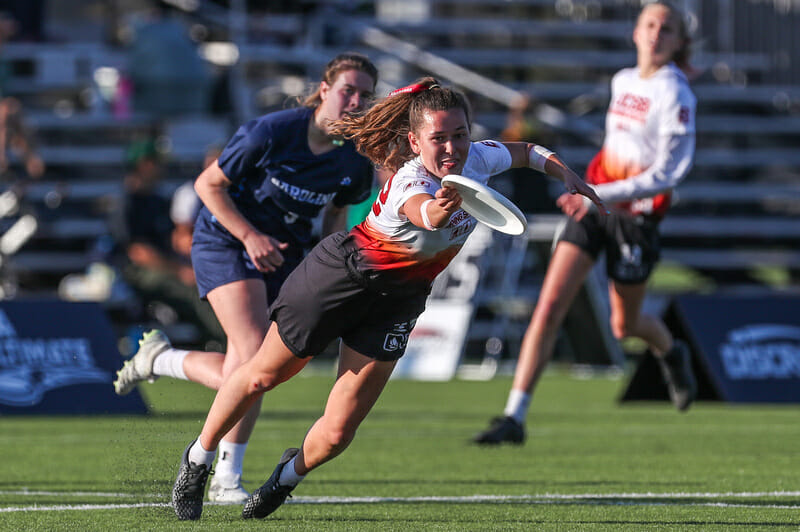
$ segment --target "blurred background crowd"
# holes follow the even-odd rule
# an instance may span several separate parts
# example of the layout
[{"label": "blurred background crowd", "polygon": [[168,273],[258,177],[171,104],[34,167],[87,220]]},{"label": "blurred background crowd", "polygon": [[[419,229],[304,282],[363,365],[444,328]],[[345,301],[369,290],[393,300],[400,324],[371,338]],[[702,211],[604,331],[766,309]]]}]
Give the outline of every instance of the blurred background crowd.
[{"label": "blurred background crowd", "polygon": [[[221,350],[224,337],[207,303],[198,299],[188,255],[192,222],[199,204],[190,184],[244,120],[287,106],[306,91],[331,57],[344,50],[364,51],[379,67],[379,96],[422,75],[434,75],[465,90],[475,108],[474,137],[534,141],[554,149],[572,167],[582,172],[601,140],[611,74],[635,61],[630,34],[642,2],[636,0],[161,0],[0,0],[0,299],[47,297],[102,303],[118,330],[124,355],[143,328],[162,327],[176,343]],[[687,0],[676,3],[687,13],[694,43],[692,88],[698,99],[696,160],[692,172],[677,191],[677,204],[662,228],[664,259],[654,277],[650,307],[663,306],[672,294],[723,292],[796,292],[800,286],[800,149],[800,35],[800,2],[793,0]],[[497,234],[477,263],[482,278],[471,296],[477,309],[467,342],[466,357],[515,355],[545,269],[554,228],[559,220],[556,183],[522,179],[511,171],[493,183],[530,215],[530,233],[516,240]],[[565,337],[558,348],[562,356],[573,356],[579,348]]]}]

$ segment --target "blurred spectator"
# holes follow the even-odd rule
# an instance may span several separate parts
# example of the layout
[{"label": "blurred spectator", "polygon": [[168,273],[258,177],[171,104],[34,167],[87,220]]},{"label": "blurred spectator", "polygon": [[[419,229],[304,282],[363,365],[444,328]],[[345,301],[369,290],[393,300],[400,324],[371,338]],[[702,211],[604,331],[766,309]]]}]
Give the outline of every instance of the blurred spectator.
[{"label": "blurred spectator", "polygon": [[159,2],[152,11],[152,16],[134,26],[129,58],[129,73],[134,84],[133,107],[135,111],[166,115],[203,113],[209,111],[211,83],[210,74],[186,28],[173,14],[171,8]]},{"label": "blurred spectator", "polygon": [[[170,217],[174,225],[171,237],[172,249],[189,263],[191,262],[191,247],[195,221],[202,203],[194,188],[194,180],[190,179],[176,189],[172,196],[170,211]],[[211,146],[206,152],[203,162],[203,170],[216,161],[222,150],[220,146]],[[195,284],[193,269],[191,283]]]},{"label": "blurred spectator", "polygon": [[0,0],[0,12],[6,13],[15,21],[17,28],[13,38],[17,41],[39,42],[45,40],[44,27],[46,0]]},{"label": "blurred spectator", "polygon": [[161,157],[152,141],[134,143],[129,149],[128,160],[131,170],[125,179],[124,226],[125,231],[123,246],[126,263],[122,268],[123,277],[145,304],[149,313],[159,321],[167,325],[178,320],[193,323],[200,331],[203,343],[213,339],[223,346],[224,334],[209,304],[200,299],[194,281],[194,274],[190,260],[191,234],[190,228],[187,241],[185,224],[192,224],[193,218],[185,216],[180,217],[180,225],[176,225],[170,217],[172,211],[187,211],[177,204],[173,210],[170,198],[160,193],[159,188],[163,172],[163,165]]},{"label": "blurred spectator", "polygon": [[[45,170],[45,165],[41,157],[37,154],[33,136],[25,122],[22,104],[18,99],[6,96],[4,84],[11,73],[11,66],[0,57],[0,174],[4,174],[10,167],[9,151],[17,156],[24,167],[28,176],[35,178],[41,177]],[[0,47],[15,33],[17,26],[16,22],[4,14],[0,14]]]},{"label": "blurred spectator", "polygon": [[43,175],[46,167],[44,162],[36,150],[33,136],[25,123],[22,105],[16,98],[6,97],[0,100],[0,173],[5,173],[9,167],[9,152],[15,153],[23,165],[28,176],[37,179]]},{"label": "blurred spectator", "polygon": [[[531,179],[528,174],[531,170],[522,168],[514,168],[507,171],[501,176],[497,176],[494,181],[496,188],[511,198],[520,209],[526,213],[556,212],[555,199],[558,193],[549,191],[551,186],[560,191],[560,183],[551,180]],[[500,135],[500,140],[507,142],[530,142],[546,146],[555,146],[558,139],[554,132],[544,124],[538,121],[533,115],[534,100],[531,96],[523,93],[517,100],[511,103],[506,118],[506,124]]]},{"label": "blurred spectator", "polygon": [[521,141],[531,141],[534,139],[542,145],[551,145],[555,138],[552,132],[532,117],[532,105],[533,101],[530,95],[524,93],[520,93],[519,97],[510,103],[506,119],[506,123],[504,129],[500,132],[501,139],[508,142]]}]

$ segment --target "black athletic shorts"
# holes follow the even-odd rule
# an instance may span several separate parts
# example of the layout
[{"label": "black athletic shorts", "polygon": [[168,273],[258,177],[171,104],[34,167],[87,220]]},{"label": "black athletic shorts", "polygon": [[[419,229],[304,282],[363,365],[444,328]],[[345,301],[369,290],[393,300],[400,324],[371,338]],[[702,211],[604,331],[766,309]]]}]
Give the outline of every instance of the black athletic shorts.
[{"label": "black athletic shorts", "polygon": [[340,337],[347,346],[366,356],[382,361],[397,360],[404,354],[409,336],[425,306],[427,294],[418,291],[383,293],[369,286],[355,266],[357,250],[348,247],[347,232],[333,234],[321,241],[288,277],[270,308],[270,318],[276,322],[281,338],[295,355],[302,358],[319,354],[334,340]]},{"label": "black athletic shorts", "polygon": [[596,259],[602,251],[606,251],[606,265],[608,277],[622,284],[637,284],[645,282],[651,274],[660,257],[660,242],[657,219],[640,216],[634,216],[613,212],[607,216],[592,210],[579,222],[570,217],[559,240],[573,243]]}]

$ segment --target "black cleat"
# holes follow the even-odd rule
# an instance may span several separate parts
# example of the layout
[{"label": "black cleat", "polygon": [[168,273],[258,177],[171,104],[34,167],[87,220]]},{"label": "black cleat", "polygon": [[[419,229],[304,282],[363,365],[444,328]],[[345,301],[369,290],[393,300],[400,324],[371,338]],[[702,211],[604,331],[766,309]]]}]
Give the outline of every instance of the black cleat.
[{"label": "black cleat", "polygon": [[473,442],[479,444],[495,445],[505,443],[522,444],[526,438],[524,426],[510,416],[496,417],[491,420],[489,428],[473,437]]},{"label": "black cleat", "polygon": [[186,448],[183,454],[179,471],[172,490],[172,502],[175,513],[180,520],[196,520],[201,517],[203,506],[203,500],[205,488],[211,469],[203,463],[199,465],[189,461],[189,450],[195,442],[193,441]]},{"label": "black cleat", "polygon": [[688,346],[682,340],[675,340],[672,348],[662,357],[656,357],[668,389],[671,401],[679,411],[684,411],[689,408],[696,396],[697,390],[697,384],[692,369]]},{"label": "black cleat", "polygon": [[291,497],[290,493],[295,486],[281,486],[278,481],[282,471],[286,464],[299,452],[299,448],[288,448],[283,454],[278,464],[269,479],[259,488],[253,492],[245,503],[241,516],[245,519],[255,518],[262,519],[268,516],[284,503],[287,497]]}]

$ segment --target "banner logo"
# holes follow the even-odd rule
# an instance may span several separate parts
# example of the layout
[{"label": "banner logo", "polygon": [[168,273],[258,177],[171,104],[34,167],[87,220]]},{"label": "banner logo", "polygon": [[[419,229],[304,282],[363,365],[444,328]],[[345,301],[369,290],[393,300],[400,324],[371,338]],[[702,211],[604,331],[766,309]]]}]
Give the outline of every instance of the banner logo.
[{"label": "banner logo", "polygon": [[720,356],[725,374],[733,380],[749,379],[788,379],[800,377],[800,326],[769,324],[754,324],[729,331],[725,343],[720,344]]},{"label": "banner logo", "polygon": [[93,383],[107,383],[111,381],[111,375],[96,366],[89,338],[19,338],[16,329],[4,311],[0,308],[0,403],[12,406],[30,406],[40,403],[45,393],[50,390],[71,385]]}]

